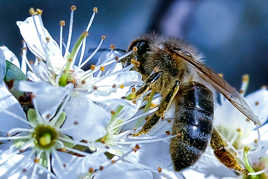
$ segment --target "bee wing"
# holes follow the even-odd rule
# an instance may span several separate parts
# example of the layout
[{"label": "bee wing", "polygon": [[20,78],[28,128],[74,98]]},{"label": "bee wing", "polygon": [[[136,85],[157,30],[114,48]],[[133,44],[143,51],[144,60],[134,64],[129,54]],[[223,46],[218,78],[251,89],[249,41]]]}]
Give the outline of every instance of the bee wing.
[{"label": "bee wing", "polygon": [[256,116],[250,107],[245,100],[239,93],[237,90],[230,85],[221,77],[216,73],[207,67],[202,64],[202,63],[198,61],[193,59],[191,55],[188,52],[180,50],[172,50],[173,54],[175,53],[177,55],[182,58],[196,68],[198,72],[199,76],[212,85],[216,90],[224,95],[231,103],[234,106],[250,120],[255,124],[257,125],[261,125],[261,123],[259,120],[258,116]]}]

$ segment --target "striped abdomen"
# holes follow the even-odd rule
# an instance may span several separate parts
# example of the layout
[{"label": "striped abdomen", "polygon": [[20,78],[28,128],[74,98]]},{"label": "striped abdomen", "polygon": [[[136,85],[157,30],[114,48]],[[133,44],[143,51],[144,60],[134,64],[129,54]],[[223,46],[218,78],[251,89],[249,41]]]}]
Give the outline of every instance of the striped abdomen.
[{"label": "striped abdomen", "polygon": [[172,131],[172,135],[179,135],[171,139],[170,145],[170,152],[174,167],[175,171],[179,171],[192,165],[198,160],[201,155],[205,150],[211,137],[213,116],[214,111],[213,106],[213,94],[208,88],[201,84],[196,82],[190,82],[182,85],[176,97],[176,117],[173,124]]}]

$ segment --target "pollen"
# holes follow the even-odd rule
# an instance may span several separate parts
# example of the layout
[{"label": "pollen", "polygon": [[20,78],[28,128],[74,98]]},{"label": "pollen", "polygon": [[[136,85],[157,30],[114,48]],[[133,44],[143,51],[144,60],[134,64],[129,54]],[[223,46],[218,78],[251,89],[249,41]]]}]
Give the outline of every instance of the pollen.
[{"label": "pollen", "polygon": [[77,6],[73,5],[71,7],[72,12],[73,11],[77,10]]},{"label": "pollen", "polygon": [[100,68],[101,71],[104,71],[105,69],[104,65],[103,67],[102,65]]},{"label": "pollen", "polygon": [[141,66],[140,65],[140,62],[135,59],[131,59],[131,63],[137,67]]},{"label": "pollen", "polygon": [[112,110],[111,113],[113,115],[115,115],[116,112]]},{"label": "pollen", "polygon": [[150,108],[154,108],[157,107],[157,104],[153,103],[151,103]]},{"label": "pollen", "polygon": [[65,26],[65,22],[66,21],[62,20],[59,22],[60,26],[63,26],[61,27]]},{"label": "pollen", "polygon": [[93,10],[94,13],[98,13],[98,8],[96,7],[94,7]]},{"label": "pollen", "polygon": [[90,68],[91,70],[95,70],[96,65],[95,67],[95,65],[91,65]]},{"label": "pollen", "polygon": [[111,160],[112,164],[116,163],[116,160]]}]

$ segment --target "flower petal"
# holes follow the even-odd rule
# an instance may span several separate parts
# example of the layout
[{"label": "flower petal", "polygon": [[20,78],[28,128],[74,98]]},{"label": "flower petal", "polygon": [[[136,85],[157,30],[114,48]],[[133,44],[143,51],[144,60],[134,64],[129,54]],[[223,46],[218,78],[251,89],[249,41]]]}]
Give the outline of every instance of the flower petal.
[{"label": "flower petal", "polygon": [[5,46],[1,46],[0,49],[0,53],[2,53],[4,57],[5,60],[9,61],[15,65],[19,68],[20,68],[20,64],[19,61],[12,51],[11,51]]},{"label": "flower petal", "polygon": [[253,93],[249,94],[246,98],[247,101],[252,108],[255,113],[256,114],[258,115],[262,123],[266,121],[268,117],[268,90],[264,88]]},{"label": "flower petal", "polygon": [[28,92],[32,92],[35,96],[34,98],[36,106],[35,106],[42,115],[43,117],[50,116],[54,116],[55,113],[59,107],[68,92],[69,88],[57,87],[51,86],[50,84],[42,82],[37,82],[21,81],[18,88],[22,91]]},{"label": "flower petal", "polygon": [[41,16],[37,15],[29,17],[24,21],[17,21],[17,24],[24,39],[28,47],[34,55],[35,55],[39,58],[44,60],[47,61],[48,65],[51,69],[53,71],[57,74],[58,74],[62,71],[65,64],[65,62],[64,58],[63,58],[59,47],[55,40],[53,39],[44,26],[42,21]]},{"label": "flower petal", "polygon": [[27,125],[23,122],[22,121],[17,119],[14,117],[2,112],[2,110],[6,110],[10,112],[15,114],[21,118],[26,120],[26,117],[24,112],[21,106],[16,99],[8,90],[3,82],[0,85],[0,122],[1,124],[0,131],[7,132],[11,129],[14,128],[27,128]]},{"label": "flower petal", "polygon": [[84,96],[82,95],[78,95],[80,96],[76,96],[72,97],[71,101],[66,105],[65,110],[67,118],[63,126],[63,128],[67,128],[66,133],[67,134],[71,136],[76,140],[80,140],[84,139],[90,141],[94,141],[102,137],[106,134],[106,127],[110,118],[110,115],[102,108],[90,101]]},{"label": "flower petal", "polygon": [[0,82],[1,84],[3,79],[4,79],[6,71],[6,67],[5,56],[3,52],[1,50],[0,52]]}]

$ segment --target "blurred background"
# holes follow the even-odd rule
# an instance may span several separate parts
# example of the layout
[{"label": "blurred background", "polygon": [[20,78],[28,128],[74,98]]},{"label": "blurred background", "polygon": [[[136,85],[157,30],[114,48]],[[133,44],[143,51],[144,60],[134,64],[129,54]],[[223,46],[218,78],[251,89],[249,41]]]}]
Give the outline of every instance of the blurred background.
[{"label": "blurred background", "polygon": [[219,73],[223,73],[226,80],[236,88],[240,88],[241,76],[246,73],[250,74],[251,80],[249,87],[249,92],[258,89],[262,86],[268,84],[268,49],[268,21],[267,0],[260,0],[256,1],[248,0],[240,0],[236,1],[230,0],[137,0],[62,0],[11,0],[13,1],[2,0],[0,3],[1,8],[0,15],[0,45],[5,45],[19,56],[20,52],[22,38],[16,25],[16,21],[25,19],[28,15],[28,9],[31,7],[44,9],[43,18],[45,26],[57,42],[59,38],[59,20],[66,20],[66,25],[64,31],[64,39],[67,40],[68,27],[70,11],[70,5],[75,4],[78,8],[75,13],[73,43],[86,27],[92,12],[92,7],[98,6],[99,10],[89,34],[87,49],[94,48],[97,44],[102,34],[108,35],[103,47],[108,47],[112,44],[119,48],[126,49],[131,41],[136,38],[145,33],[155,32],[162,35],[181,38],[197,47],[206,57],[206,64]]}]

